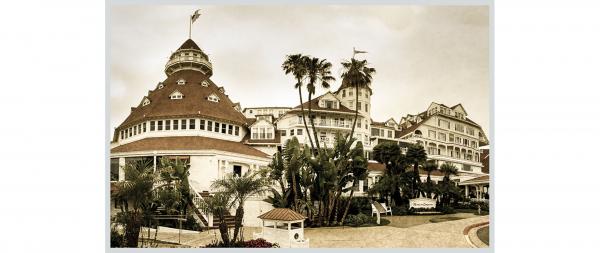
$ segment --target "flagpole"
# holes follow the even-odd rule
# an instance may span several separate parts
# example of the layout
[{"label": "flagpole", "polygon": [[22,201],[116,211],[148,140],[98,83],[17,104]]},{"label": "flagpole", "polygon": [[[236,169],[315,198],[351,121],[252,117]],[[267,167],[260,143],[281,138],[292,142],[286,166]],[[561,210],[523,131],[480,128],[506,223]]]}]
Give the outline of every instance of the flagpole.
[{"label": "flagpole", "polygon": [[191,39],[191,32],[192,20],[192,16],[190,16],[190,18],[189,23],[190,21],[189,28],[189,39]]}]

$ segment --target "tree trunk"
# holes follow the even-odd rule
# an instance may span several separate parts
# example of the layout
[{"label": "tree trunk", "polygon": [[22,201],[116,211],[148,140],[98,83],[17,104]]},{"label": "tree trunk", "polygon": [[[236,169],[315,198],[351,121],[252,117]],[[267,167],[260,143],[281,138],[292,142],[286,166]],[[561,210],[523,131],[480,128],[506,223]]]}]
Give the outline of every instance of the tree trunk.
[{"label": "tree trunk", "polygon": [[297,203],[298,205],[297,196],[296,177],[296,175],[295,170],[293,173],[290,169],[292,180],[292,186],[294,205],[294,211],[298,211],[298,208]]},{"label": "tree trunk", "polygon": [[349,138],[347,149],[348,149],[351,147],[352,143],[350,140],[353,138],[353,134],[355,130],[356,125],[358,116],[358,97],[359,99],[358,92],[359,88],[358,85],[355,85],[356,90],[355,91],[355,99],[356,97],[355,106],[355,112],[353,125],[351,131]]},{"label": "tree trunk", "polygon": [[236,242],[238,237],[238,234],[242,225],[242,221],[244,213],[243,204],[244,203],[240,203],[240,204],[236,210],[235,218],[235,222],[234,233],[232,242]]},{"label": "tree trunk", "polygon": [[[304,105],[303,107],[302,91],[301,87],[298,88],[300,101],[301,107],[301,111],[303,122],[304,125],[308,136],[312,151],[313,150],[315,149],[312,139],[309,133],[308,132],[308,126],[306,122],[305,116]],[[310,100],[309,103],[310,105]]]},{"label": "tree trunk", "polygon": [[138,242],[140,233],[141,225],[141,220],[137,213],[129,212],[129,221],[125,226],[125,247],[133,248],[137,248],[138,246]]},{"label": "tree trunk", "polygon": [[353,196],[354,190],[354,186],[351,190],[347,205],[346,206],[344,212],[340,221],[340,225],[344,225],[344,222],[348,212],[349,208],[350,207]]},{"label": "tree trunk", "polygon": [[[320,148],[320,144],[318,138],[316,129],[314,124],[314,120],[312,116],[312,103],[310,102],[312,98],[312,95],[309,91],[309,95],[308,100],[309,102],[308,107],[309,122],[311,123],[312,131],[313,129],[314,143],[316,144],[317,152],[315,152],[314,148],[311,152],[311,154],[316,154]],[[310,133],[307,128],[307,134],[311,139]]]},{"label": "tree trunk", "polygon": [[220,231],[222,241],[225,246],[229,246],[230,245],[229,232],[224,216],[225,216],[224,211],[222,211],[218,213],[218,215],[220,220],[219,225],[219,233]]}]

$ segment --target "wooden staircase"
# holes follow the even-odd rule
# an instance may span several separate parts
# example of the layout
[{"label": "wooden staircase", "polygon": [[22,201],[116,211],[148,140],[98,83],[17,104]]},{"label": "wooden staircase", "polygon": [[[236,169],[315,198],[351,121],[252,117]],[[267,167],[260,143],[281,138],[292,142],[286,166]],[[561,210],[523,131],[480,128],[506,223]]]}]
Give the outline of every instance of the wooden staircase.
[{"label": "wooden staircase", "polygon": [[[235,216],[231,215],[230,212],[227,211],[225,214],[224,219],[228,227],[234,227],[235,225]],[[214,216],[213,219],[213,226],[209,227],[212,229],[214,228],[214,229],[218,228],[219,225],[221,221],[219,218],[219,217]],[[212,198],[211,194],[207,191],[198,192],[203,199],[207,199]]]}]

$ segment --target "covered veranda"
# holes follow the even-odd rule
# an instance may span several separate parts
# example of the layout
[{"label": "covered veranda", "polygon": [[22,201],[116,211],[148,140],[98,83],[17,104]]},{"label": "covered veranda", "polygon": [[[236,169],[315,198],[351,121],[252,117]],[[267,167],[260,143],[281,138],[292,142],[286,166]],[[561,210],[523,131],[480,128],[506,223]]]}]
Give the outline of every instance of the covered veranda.
[{"label": "covered veranda", "polygon": [[480,201],[485,202],[489,201],[489,175],[485,175],[460,182],[459,181],[459,186],[464,187],[465,191],[465,197],[475,201]]}]

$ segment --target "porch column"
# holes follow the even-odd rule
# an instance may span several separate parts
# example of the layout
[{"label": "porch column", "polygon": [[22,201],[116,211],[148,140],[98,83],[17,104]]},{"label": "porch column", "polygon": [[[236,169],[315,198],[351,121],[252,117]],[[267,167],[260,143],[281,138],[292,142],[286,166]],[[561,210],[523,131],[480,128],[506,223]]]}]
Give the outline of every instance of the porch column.
[{"label": "porch column", "polygon": [[125,159],[124,157],[120,157],[118,161],[119,161],[118,179],[118,181],[124,181],[125,179],[125,174],[124,167],[126,163],[125,164]]},{"label": "porch column", "polygon": [[467,185],[465,185],[465,198],[468,198],[469,196],[469,186]]}]

